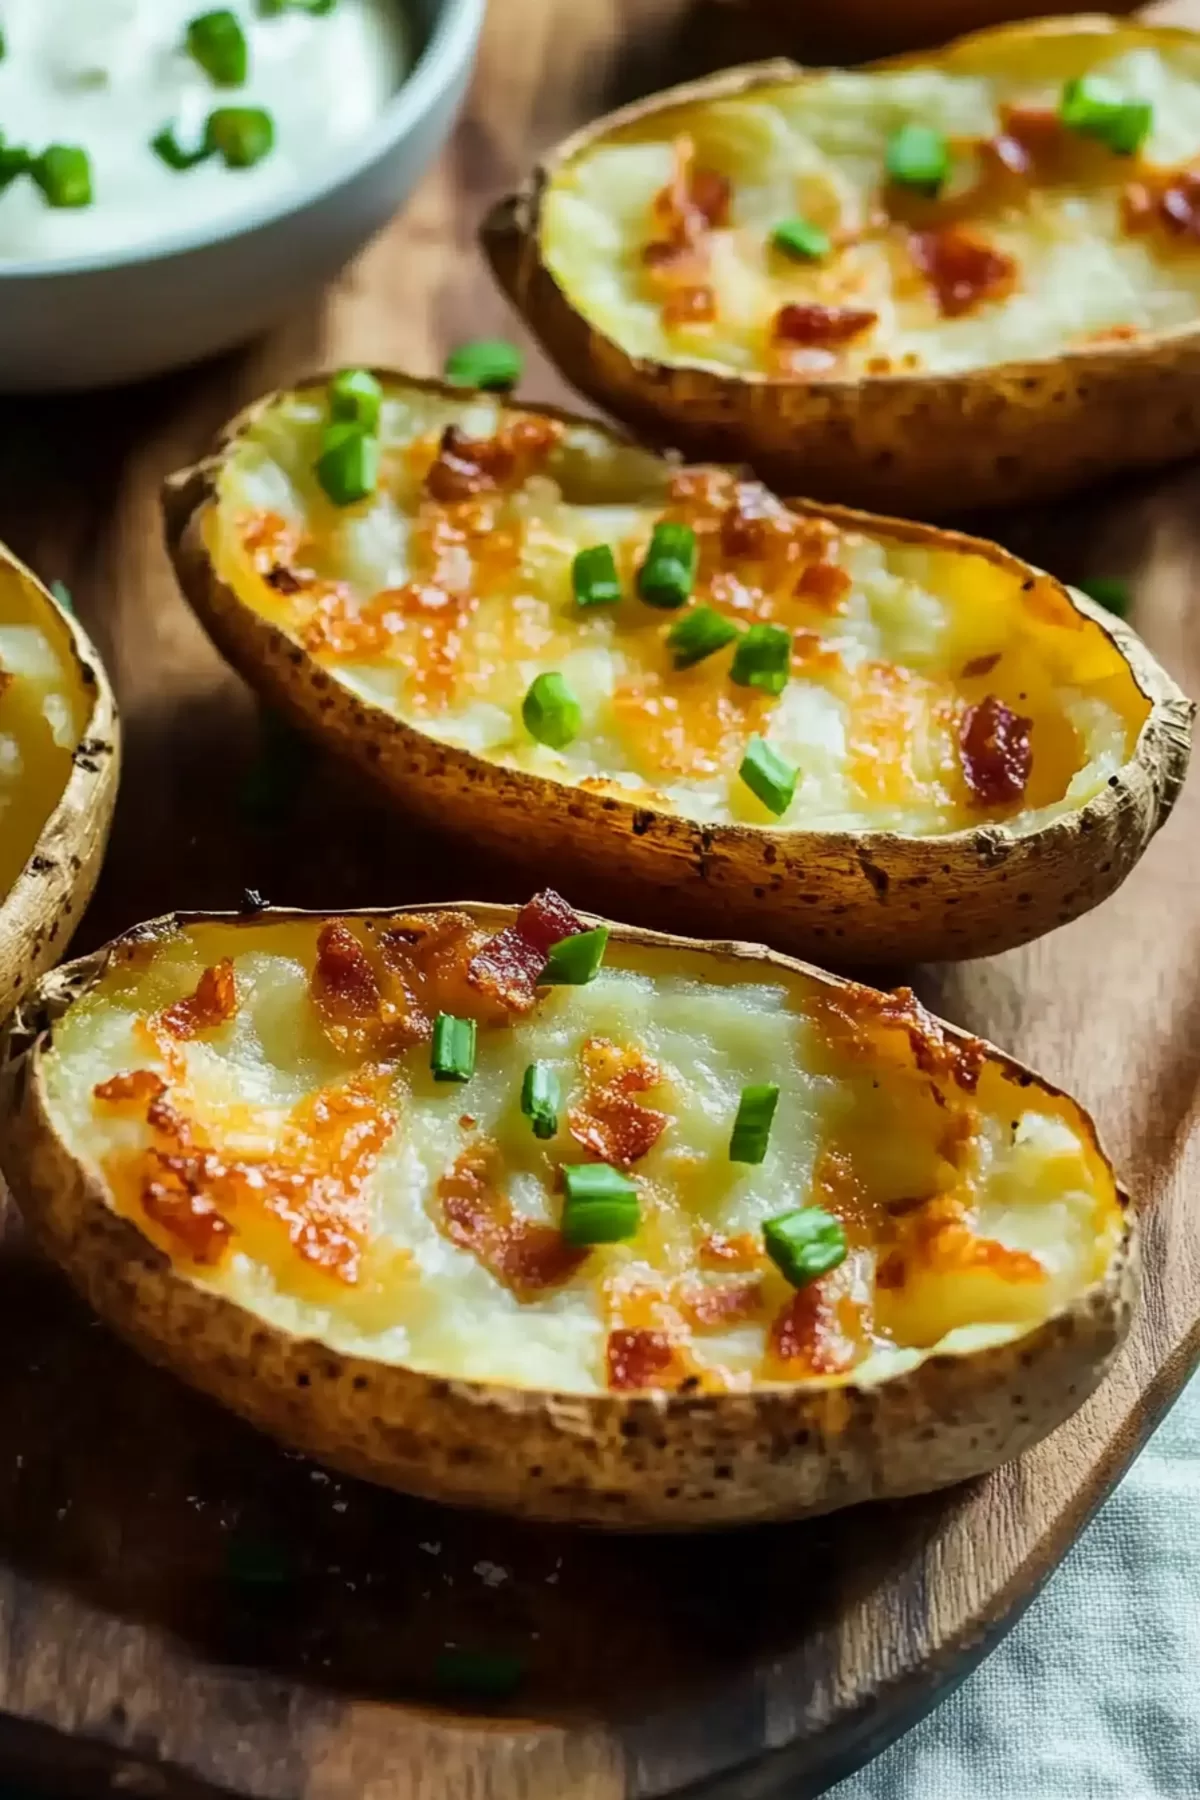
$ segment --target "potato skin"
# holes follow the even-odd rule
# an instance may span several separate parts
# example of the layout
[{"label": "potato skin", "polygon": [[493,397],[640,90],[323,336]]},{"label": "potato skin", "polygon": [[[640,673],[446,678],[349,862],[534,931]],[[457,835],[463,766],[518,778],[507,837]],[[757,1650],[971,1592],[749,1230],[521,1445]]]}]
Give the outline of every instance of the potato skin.
[{"label": "potato skin", "polygon": [[[670,105],[737,96],[764,85],[821,74],[778,59],[729,71],[648,97],[590,124],[550,152],[517,194],[498,202],[481,227],[481,241],[498,281],[552,359],[574,386],[631,427],[696,459],[748,462],[774,489],[929,519],[1053,496],[1121,471],[1158,466],[1200,450],[1200,327],[1191,325],[1139,339],[1091,346],[1051,358],[992,365],[960,373],[793,379],[753,376],[635,358],[588,324],[546,266],[541,251],[541,199],[556,170],[599,137]],[[995,31],[1004,44],[1076,32],[1116,34],[1135,43],[1195,34],[1122,25],[1107,16],[1088,15],[1067,21],[1048,19]],[[990,33],[959,42],[985,43]]]},{"label": "potato skin", "polygon": [[32,620],[61,646],[66,645],[79,688],[89,697],[90,710],[66,786],[49,816],[25,866],[7,895],[0,895],[0,1021],[8,1016],[34,981],[63,955],[96,885],[104,855],[117,794],[120,759],[120,733],[116,702],[98,654],[78,621],[63,610],[37,578],[4,547],[0,545],[0,580],[20,584]]},{"label": "potato skin", "polygon": [[[1131,761],[1086,805],[1023,837],[994,822],[941,837],[704,825],[685,817],[498,765],[427,736],[361,699],[319,666],[293,638],[268,623],[218,577],[204,539],[203,516],[215,502],[223,455],[256,414],[279,398],[271,395],[233,423],[212,459],[169,480],[164,499],[168,544],[183,591],[218,649],[270,703],[382,785],[413,815],[440,831],[449,829],[521,863],[530,864],[530,819],[537,818],[536,865],[565,884],[610,883],[619,867],[621,907],[690,932],[769,941],[789,953],[856,967],[990,955],[1031,940],[1089,910],[1120,886],[1172,809],[1187,769],[1193,708],[1132,631],[1081,595],[1071,601],[1112,638],[1153,707]],[[924,525],[873,518],[840,507],[813,509],[839,526],[965,549],[1026,575],[1027,567],[996,546]],[[377,370],[384,383],[407,378]],[[409,383],[442,391],[439,383]]]},{"label": "potato skin", "polygon": [[[1124,1339],[1141,1289],[1135,1211],[1118,1189],[1127,1228],[1101,1281],[1019,1340],[971,1354],[943,1354],[875,1386],[800,1384],[722,1395],[666,1393],[575,1395],[447,1379],[338,1352],[317,1341],[295,1337],[191,1281],[111,1206],[102,1181],[55,1136],[41,1062],[56,1019],[97,980],[112,952],[131,939],[207,920],[185,915],[155,923],[45,978],[16,1019],[0,1079],[0,1163],[29,1229],[98,1313],[142,1354],[216,1398],[275,1438],[351,1475],[443,1503],[487,1508],[525,1518],[622,1530],[681,1530],[813,1516],[862,1501],[925,1492],[977,1476],[1018,1455],[1072,1413],[1100,1382]],[[750,944],[699,945],[721,961],[748,961],[837,988],[847,984]],[[694,953],[689,940],[614,925],[615,938]],[[516,909],[453,902],[493,929],[509,922]],[[996,1050],[1008,1074],[1047,1093],[1058,1091]],[[258,919],[305,917],[271,909]]]}]

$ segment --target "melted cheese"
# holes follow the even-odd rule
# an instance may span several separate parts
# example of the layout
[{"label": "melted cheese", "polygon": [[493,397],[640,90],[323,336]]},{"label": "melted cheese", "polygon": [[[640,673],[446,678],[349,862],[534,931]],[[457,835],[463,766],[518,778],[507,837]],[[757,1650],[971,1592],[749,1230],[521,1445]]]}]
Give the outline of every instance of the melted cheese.
[{"label": "melted cheese", "polygon": [[[744,372],[789,373],[772,358],[771,323],[782,306],[793,303],[870,309],[879,321],[830,356],[800,354],[794,374],[952,373],[994,364],[1053,357],[1103,338],[1193,328],[1200,299],[1200,249],[1194,238],[1130,233],[1122,218],[1122,191],[1137,171],[1128,157],[1085,153],[1061,181],[1025,183],[974,215],[989,244],[1017,266],[1014,290],[946,318],[915,264],[905,220],[889,217],[883,172],[887,139],[909,120],[933,127],[952,141],[957,191],[978,181],[980,146],[1003,131],[1005,106],[1055,110],[1064,80],[1087,73],[1111,82],[1120,94],[1153,104],[1153,128],[1140,156],[1146,167],[1179,167],[1200,157],[1200,38],[1180,34],[1070,32],[1039,38],[1020,28],[963,41],[931,63],[823,73],[785,83],[761,85],[738,97],[666,105],[587,144],[554,172],[543,198],[541,244],[549,270],[588,322],[634,357]],[[697,164],[724,176],[733,190],[729,218],[709,235],[706,280],[716,301],[712,322],[671,324],[648,278],[642,253],[655,236],[654,201],[670,180],[679,141],[691,140]],[[774,226],[800,214],[832,236],[836,252],[820,262],[793,263],[769,245]]]},{"label": "melted cheese", "polygon": [[12,578],[0,582],[0,900],[9,892],[24,867],[70,776],[72,755],[86,722],[86,711],[64,647],[32,621],[29,597],[22,584]]},{"label": "melted cheese", "polygon": [[[325,412],[320,393],[289,396],[256,417],[231,453],[203,528],[217,572],[246,604],[292,637],[354,694],[436,738],[503,766],[612,793],[710,823],[776,823],[738,775],[749,737],[760,733],[800,775],[782,825],[937,835],[1001,816],[1022,833],[1087,802],[1128,759],[1149,708],[1109,640],[1070,609],[1055,586],[966,549],[912,543],[882,527],[869,534],[789,512],[762,488],[716,471],[686,473],[578,423],[564,428],[508,482],[466,500],[436,501],[427,490],[440,439],[449,426],[482,443],[540,421],[489,398],[451,399],[394,383],[387,391],[382,417],[383,471],[375,497],[343,510],[324,500],[313,475]],[[635,576],[655,523],[668,514],[694,524],[703,547],[696,597],[741,625],[768,620],[793,634],[792,676],[778,699],[731,681],[732,649],[676,671],[666,637],[679,614],[658,611],[636,598]],[[966,709],[992,694],[1031,724],[1032,769],[1022,805],[986,806],[965,784],[960,743]],[[522,701],[535,676],[561,672],[582,708],[580,734],[561,751],[535,742],[522,722]],[[570,585],[574,554],[595,543],[613,546],[626,595],[617,607],[579,608]],[[765,559],[727,536],[730,506],[764,514],[775,536]]]},{"label": "melted cheese", "polygon": [[[665,1338],[670,1360],[650,1381],[671,1386],[687,1372],[714,1390],[774,1379],[881,1380],[936,1350],[967,1350],[1024,1333],[1103,1274],[1122,1231],[1112,1177],[1074,1103],[983,1065],[976,1087],[953,1078],[955,1055],[973,1072],[980,1062],[902,1006],[889,1029],[867,990],[829,988],[767,967],[611,943],[603,972],[587,987],[543,990],[531,1015],[479,1029],[476,1075],[465,1086],[434,1082],[426,1043],[372,1066],[336,1048],[311,997],[317,922],[198,927],[122,956],[58,1025],[44,1067],[53,1122],[69,1148],[108,1181],[116,1205],[169,1254],[184,1277],[282,1327],[346,1351],[431,1372],[588,1393],[613,1380],[614,1358]],[[643,1213],[637,1238],[568,1259],[546,1285],[516,1286],[449,1226],[448,1202],[481,1156],[512,1218],[547,1251],[559,1250],[559,1165],[586,1159],[565,1123],[548,1143],[535,1138],[518,1102],[524,1068],[537,1058],[559,1073],[566,1110],[581,1103],[587,1047],[601,1040],[652,1076],[636,1098],[665,1116],[665,1126],[631,1166]],[[127,1179],[152,1141],[144,1094],[131,1104],[96,1097],[96,1088],[137,1071],[217,1153],[212,1182],[196,1200],[219,1199],[232,1231],[214,1259],[202,1264],[148,1213],[145,1191]],[[842,1218],[851,1250],[846,1264],[797,1296],[762,1256],[763,1220],[814,1201]],[[743,1085],[772,1080],[783,1089],[766,1159],[758,1168],[729,1162],[729,1133]],[[176,1041],[146,1020],[186,997],[228,957],[237,998],[233,1016],[201,1008],[201,1029]],[[780,1361],[781,1349],[823,1307],[833,1321],[810,1367]],[[225,1172],[238,1159],[268,1159],[270,1174],[232,1200]],[[354,1247],[353,1260],[314,1253],[312,1237],[335,1226]],[[352,1131],[322,1165],[319,1138],[352,1113]],[[288,1176],[288,1208],[269,1213],[267,1196]],[[389,921],[352,927],[369,947]]]}]

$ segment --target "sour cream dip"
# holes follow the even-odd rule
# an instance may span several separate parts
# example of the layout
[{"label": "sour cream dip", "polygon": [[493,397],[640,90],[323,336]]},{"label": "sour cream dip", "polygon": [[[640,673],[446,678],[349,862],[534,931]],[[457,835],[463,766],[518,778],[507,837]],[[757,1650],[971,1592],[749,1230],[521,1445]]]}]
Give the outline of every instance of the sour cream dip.
[{"label": "sour cream dip", "polygon": [[[400,0],[337,0],[326,14],[287,4],[265,17],[259,0],[234,0],[227,10],[235,14],[249,52],[245,82],[220,86],[186,47],[189,23],[218,9],[211,0],[5,0],[0,15],[5,51],[0,67],[0,123],[4,153],[18,146],[37,156],[52,144],[80,147],[91,161],[91,204],[52,206],[34,179],[21,174],[0,191],[0,266],[15,259],[59,259],[142,250],[191,230],[238,224],[238,216],[277,202],[291,188],[316,179],[369,131],[409,72],[414,48]],[[151,145],[170,126],[183,144],[203,144],[206,121],[221,108],[261,109],[271,117],[273,146],[249,167],[232,167],[218,154],[186,169],[171,168]]]}]

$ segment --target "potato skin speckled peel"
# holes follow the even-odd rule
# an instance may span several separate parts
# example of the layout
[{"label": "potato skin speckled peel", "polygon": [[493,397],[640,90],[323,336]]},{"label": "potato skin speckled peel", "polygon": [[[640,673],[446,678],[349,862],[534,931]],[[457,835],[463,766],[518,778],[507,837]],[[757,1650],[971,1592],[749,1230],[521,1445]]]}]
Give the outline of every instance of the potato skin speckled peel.
[{"label": "potato skin speckled peel", "polygon": [[8,893],[0,893],[0,1020],[7,1016],[36,978],[62,956],[89,900],[100,871],[117,794],[120,754],[119,724],[115,700],[97,652],[78,622],[60,607],[39,580],[5,548],[0,545],[0,583],[19,592],[23,619],[38,628],[66,658],[80,715],[85,721],[64,788],[47,796],[45,822],[32,851]]},{"label": "potato skin speckled peel", "polygon": [[[1131,629],[1078,594],[1069,604],[1116,647],[1148,711],[1131,758],[1095,797],[1024,835],[994,821],[940,836],[713,824],[500,764],[427,735],[352,690],[240,596],[215,568],[205,524],[215,512],[223,467],[254,422],[281,398],[270,395],[231,424],[212,458],[170,480],[164,497],[168,543],[182,589],[217,647],[269,702],[377,781],[413,816],[528,862],[532,819],[543,873],[566,884],[622,872],[624,904],[697,932],[770,939],[781,950],[859,966],[988,955],[1029,940],[1088,911],[1121,884],[1171,810],[1187,767],[1191,705]],[[1024,581],[1043,583],[1064,606],[1069,592],[995,546],[919,524],[877,520],[845,509],[800,507],[847,530],[884,533],[907,544],[967,550]],[[376,371],[386,385],[447,394],[442,385]]]},{"label": "potato skin speckled peel", "polygon": [[[560,1393],[439,1376],[348,1354],[288,1332],[213,1291],[172,1263],[114,1204],[99,1171],[65,1142],[50,1111],[44,1059],[57,1021],[98,982],[110,959],[191,925],[219,924],[234,933],[255,923],[314,917],[270,911],[255,918],[184,916],[157,921],[45,978],[14,1021],[0,1083],[0,1149],[6,1178],[33,1234],[105,1320],[147,1356],[220,1400],[271,1435],[344,1471],[435,1500],[615,1529],[676,1529],[800,1517],[867,1500],[926,1491],[975,1476],[1018,1454],[1068,1416],[1101,1380],[1126,1333],[1139,1288],[1137,1234],[1134,1209],[1113,1182],[1086,1114],[1067,1102],[1072,1125],[1095,1150],[1107,1200],[1120,1222],[1099,1278],[1025,1334],[989,1348],[936,1353],[875,1385],[795,1383],[724,1393]],[[713,968],[749,965],[794,991],[850,995],[851,985],[752,945],[690,941],[614,925],[613,939],[670,963],[697,956]],[[1001,1080],[1047,1097],[1059,1092],[996,1050],[984,1049]],[[516,909],[469,903],[454,907],[491,931],[511,923]],[[338,915],[386,924],[389,914]],[[953,1027],[943,1028],[951,1043],[972,1042]]]},{"label": "potato skin speckled peel", "polygon": [[[588,321],[547,267],[542,238],[544,196],[560,169],[613,131],[646,120],[665,107],[729,99],[783,82],[820,82],[823,72],[782,60],[734,69],[639,100],[573,134],[546,157],[517,194],[498,203],[482,227],[482,244],[508,297],[571,384],[630,426],[697,459],[747,461],[778,492],[809,495],[922,518],[956,516],[971,508],[1038,500],[1123,470],[1152,467],[1200,449],[1200,328],[1190,324],[1124,341],[1079,346],[1059,355],[944,372],[787,379],[688,362],[638,359]],[[1195,33],[1121,23],[1104,14],[1000,27],[959,40],[941,52],[873,65],[882,72],[912,64],[981,63],[981,52],[1027,46],[1029,75],[1036,78],[1040,56],[1052,63],[1064,36],[1110,37],[1115,50],[1197,41]]]}]

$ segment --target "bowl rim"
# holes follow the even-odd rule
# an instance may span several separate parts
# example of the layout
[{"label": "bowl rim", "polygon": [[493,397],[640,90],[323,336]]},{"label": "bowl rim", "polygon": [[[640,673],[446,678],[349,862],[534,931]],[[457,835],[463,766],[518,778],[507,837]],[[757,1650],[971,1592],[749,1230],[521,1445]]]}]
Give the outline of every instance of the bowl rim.
[{"label": "bowl rim", "polygon": [[[305,210],[350,185],[385,156],[419,122],[448,88],[452,87],[472,57],[482,26],[486,0],[425,0],[425,8],[425,13],[424,42],[414,65],[368,131],[318,175],[289,188],[269,202],[236,216],[231,224],[209,221],[205,226],[177,231],[124,252],[94,251],[74,257],[17,258],[0,261],[0,284],[115,272],[185,256],[219,244],[234,243]],[[395,9],[413,9],[414,0],[390,0]]]}]

